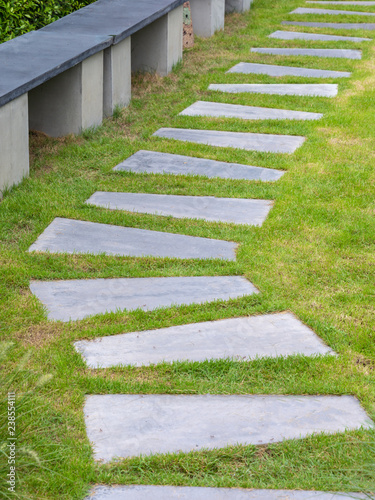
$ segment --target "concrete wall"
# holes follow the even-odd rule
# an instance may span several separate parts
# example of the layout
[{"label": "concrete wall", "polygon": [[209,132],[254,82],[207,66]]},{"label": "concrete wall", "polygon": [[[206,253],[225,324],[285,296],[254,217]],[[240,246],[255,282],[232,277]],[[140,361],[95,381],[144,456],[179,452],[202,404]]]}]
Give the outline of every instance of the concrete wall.
[{"label": "concrete wall", "polygon": [[127,106],[131,99],[131,37],[124,40],[117,45],[113,45],[104,51],[103,109],[104,117],[108,117],[112,115],[116,106],[123,107]]},{"label": "concrete wall", "polygon": [[4,190],[21,182],[24,177],[28,176],[29,170],[29,141],[28,118],[28,96],[25,94],[20,97],[1,107],[0,108],[0,199]]},{"label": "concrete wall", "polygon": [[210,37],[218,30],[224,29],[225,15],[225,0],[190,0],[194,33],[198,36],[205,37]]},{"label": "concrete wall", "polygon": [[243,12],[249,10],[251,6],[252,0],[225,0],[225,9],[226,13],[239,12]]},{"label": "concrete wall", "polygon": [[52,137],[60,137],[71,133],[78,134],[85,129],[100,125],[103,117],[103,52],[99,52],[77,65],[29,92],[29,123],[30,129],[44,132]]}]

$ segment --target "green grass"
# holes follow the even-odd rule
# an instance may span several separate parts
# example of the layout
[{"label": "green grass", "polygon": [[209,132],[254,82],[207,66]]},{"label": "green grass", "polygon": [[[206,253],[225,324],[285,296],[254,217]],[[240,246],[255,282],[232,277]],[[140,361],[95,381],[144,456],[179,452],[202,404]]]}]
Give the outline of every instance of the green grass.
[{"label": "green grass", "polygon": [[[92,483],[119,484],[161,484],[263,488],[289,488],[344,491],[375,491],[375,432],[362,430],[333,436],[322,435],[265,446],[236,447],[191,453],[136,458],[103,466],[94,462],[85,431],[82,408],[85,394],[117,393],[228,394],[355,394],[370,416],[375,419],[375,297],[374,276],[375,86],[374,43],[283,41],[266,38],[284,20],[311,18],[287,14],[302,3],[295,0],[257,0],[248,14],[226,16],[226,30],[207,40],[198,40],[171,75],[163,79],[156,76],[134,75],[132,104],[96,130],[87,131],[81,136],[56,140],[36,134],[31,135],[32,160],[31,177],[5,195],[0,205],[0,339],[15,342],[2,364],[4,395],[11,385],[21,397],[26,385],[49,373],[53,379],[33,391],[19,414],[19,446],[34,451],[41,462],[25,460],[19,470],[18,496],[29,499],[83,499]],[[179,363],[140,368],[119,368],[90,372],[72,346],[75,340],[208,320],[284,311],[291,311],[316,332],[340,356],[308,358],[302,356],[240,363],[228,360],[199,363]],[[29,292],[29,281],[83,278],[212,275],[244,275],[262,291],[259,295],[229,301],[145,312],[140,311],[112,313],[66,324],[48,322],[42,306]],[[240,244],[236,262],[110,257],[86,255],[28,254],[27,249],[56,216],[235,241]],[[85,201],[97,190],[275,199],[274,207],[262,228],[240,226],[106,210],[85,205]],[[112,172],[114,166],[141,148],[285,170],[286,174],[276,183]],[[330,80],[228,74],[224,72],[240,61],[282,64],[353,72],[351,79],[339,79],[339,96],[335,99],[207,92],[209,83],[334,82]],[[151,136],[160,126],[301,135],[308,139],[294,155],[260,153],[182,143]],[[325,117],[317,122],[250,121],[181,117],[178,113],[197,100],[203,100],[319,112]],[[356,48],[363,50],[363,61],[310,57],[284,57],[250,53],[251,46]],[[307,29],[289,26],[283,29],[371,37],[374,32]],[[17,368],[25,351],[32,355],[24,368]],[[332,21],[331,16],[318,16],[320,21]]]}]

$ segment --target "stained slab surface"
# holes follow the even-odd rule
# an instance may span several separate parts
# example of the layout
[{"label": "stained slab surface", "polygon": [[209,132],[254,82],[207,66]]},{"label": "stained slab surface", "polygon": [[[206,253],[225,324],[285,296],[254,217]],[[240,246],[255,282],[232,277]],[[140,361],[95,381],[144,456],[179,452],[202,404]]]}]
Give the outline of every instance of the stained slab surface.
[{"label": "stained slab surface", "polygon": [[344,36],[330,35],[312,33],[308,33],[287,31],[283,31],[279,30],[269,35],[269,38],[288,40],[300,39],[303,40],[329,41],[345,41],[356,42],[371,41],[371,38],[364,38]]},{"label": "stained slab surface", "polygon": [[88,204],[116,210],[124,210],[134,212],[154,214],[179,218],[203,219],[209,221],[261,226],[273,205],[273,201],[252,199],[220,198],[208,196],[184,196],[135,193],[96,192],[87,200]]},{"label": "stained slab surface", "polygon": [[75,347],[81,354],[90,368],[104,368],[121,365],[145,366],[162,362],[187,361],[199,361],[230,358],[242,361],[259,357],[272,357],[302,354],[307,356],[332,353],[331,349],[326,346],[314,332],[289,313],[282,313],[191,324],[155,330],[130,333],[100,338],[94,340],[76,342]]},{"label": "stained slab surface", "polygon": [[316,120],[322,118],[323,114],[317,113],[269,108],[247,106],[212,102],[198,101],[181,112],[180,115],[187,116],[198,116],[219,117],[236,118],[250,120],[281,120],[285,119],[292,120]]},{"label": "stained slab surface", "polygon": [[339,500],[368,499],[371,497],[356,493],[334,493],[310,491],[274,490],[264,489],[260,490],[232,488],[180,487],[171,486],[131,485],[129,486],[115,486],[111,487],[103,486],[95,486],[86,500]]},{"label": "stained slab surface", "polygon": [[30,287],[31,291],[42,303],[47,311],[48,319],[65,321],[82,319],[93,315],[122,310],[131,310],[140,309],[148,311],[163,307],[205,303],[211,301],[233,299],[260,292],[248,280],[239,276],[220,276],[212,277],[197,277],[140,278],[99,279],[55,281],[46,282],[38,281],[31,282]]},{"label": "stained slab surface", "polygon": [[123,395],[95,395],[87,396],[84,408],[87,435],[94,448],[94,455],[96,460],[110,461],[116,457],[128,457],[158,453],[190,452],[205,449],[222,448],[229,445],[256,445],[303,437],[321,432],[332,433],[342,432],[348,429],[369,428],[373,424],[356,399],[351,396],[307,396],[193,395],[149,395],[125,394]]},{"label": "stained slab surface", "polygon": [[298,8],[291,12],[291,14],[308,14],[331,15],[347,15],[370,16],[375,16],[375,13],[366,12],[360,11],[353,11],[330,9],[308,8]]},{"label": "stained slab surface", "polygon": [[210,90],[232,93],[257,93],[261,94],[284,95],[312,96],[329,97],[333,97],[337,95],[338,91],[338,84],[210,84],[209,89]]},{"label": "stained slab surface", "polygon": [[227,73],[263,74],[276,77],[287,76],[313,77],[316,78],[333,78],[350,77],[352,73],[348,72],[313,69],[298,67],[283,66],[254,63],[249,63],[241,62],[230,69]]},{"label": "stained slab surface", "polygon": [[189,142],[221,147],[229,147],[254,151],[280,153],[292,153],[302,145],[306,138],[299,136],[276,135],[268,134],[259,134],[219,131],[190,129],[162,128],[153,134],[155,136]]},{"label": "stained slab surface", "polygon": [[248,180],[256,180],[272,182],[281,178],[284,172],[278,170],[247,165],[221,162],[207,159],[159,152],[140,150],[130,157],[116,166],[113,170],[118,171],[125,171],[137,173],[167,174],[178,175],[196,175],[211,178],[235,179]]},{"label": "stained slab surface", "polygon": [[235,254],[236,244],[231,242],[147,230],[60,218],[56,218],[46,229],[29,249],[30,252],[35,251],[57,253],[83,253],[141,257],[146,256],[180,258],[214,258],[235,260]]},{"label": "stained slab surface", "polygon": [[312,49],[290,48],[252,48],[250,52],[259,53],[270,54],[274,55],[293,56],[308,56],[328,58],[336,58],[357,59],[361,59],[363,53],[359,50],[341,49]]},{"label": "stained slab surface", "polygon": [[286,25],[301,26],[307,27],[326,28],[338,29],[359,30],[375,30],[375,23],[337,23],[315,22],[300,22],[288,21],[284,21],[280,24]]}]

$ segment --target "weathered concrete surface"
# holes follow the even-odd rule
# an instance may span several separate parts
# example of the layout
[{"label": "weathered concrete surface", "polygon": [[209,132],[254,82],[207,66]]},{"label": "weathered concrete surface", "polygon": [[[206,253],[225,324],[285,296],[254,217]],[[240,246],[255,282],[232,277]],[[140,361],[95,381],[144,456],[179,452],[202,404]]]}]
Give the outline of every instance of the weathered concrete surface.
[{"label": "weathered concrete surface", "polygon": [[103,486],[97,486],[93,488],[89,496],[86,500],[193,500],[338,500],[371,499],[367,496],[359,493],[334,493],[310,491],[272,490],[265,489],[261,490],[230,488],[177,487],[169,486],[129,485],[131,486],[115,486],[111,487]]},{"label": "weathered concrete surface", "polygon": [[329,35],[312,33],[308,33],[287,31],[277,31],[268,36],[270,38],[288,40],[300,39],[303,40],[329,41],[345,41],[356,42],[371,41],[372,39],[368,38],[364,38],[344,36]]},{"label": "weathered concrete surface", "polygon": [[209,90],[231,93],[254,93],[278,95],[288,95],[309,96],[332,97],[336,96],[338,92],[338,84],[209,84]]},{"label": "weathered concrete surface", "polygon": [[226,72],[229,73],[261,74],[278,77],[281,76],[295,76],[321,78],[333,78],[350,77],[352,73],[348,72],[336,71],[314,69],[310,69],[299,67],[294,67],[284,66],[253,63],[247,63],[241,62],[236,65]]},{"label": "weathered concrete surface", "polygon": [[180,115],[187,116],[198,116],[219,117],[236,118],[250,120],[264,120],[271,119],[279,120],[283,119],[296,120],[316,120],[323,117],[321,113],[316,113],[278,109],[248,106],[221,103],[201,101],[198,101],[180,113]]},{"label": "weathered concrete surface", "polygon": [[76,342],[75,347],[81,354],[90,368],[105,368],[122,365],[144,366],[163,362],[186,361],[199,361],[230,358],[239,361],[244,361],[258,357],[273,357],[301,354],[306,356],[333,353],[319,338],[314,332],[289,313],[282,313],[222,320],[178,326],[156,330],[142,331]]},{"label": "weathered concrete surface", "polygon": [[145,256],[179,258],[191,258],[235,260],[235,250],[237,245],[235,243],[218,240],[168,233],[82,221],[59,218],[56,218],[29,249],[29,253],[34,251],[58,253],[83,253],[141,257]]},{"label": "weathered concrete surface", "polygon": [[375,30],[375,23],[343,23],[309,22],[302,22],[286,21],[282,21],[281,24],[284,25],[302,26],[306,27],[327,28],[338,29],[359,30]]},{"label": "weathered concrete surface", "polygon": [[270,54],[274,55],[293,56],[309,56],[327,58],[335,58],[358,59],[362,59],[362,53],[360,50],[338,49],[312,49],[290,48],[252,48],[250,52],[259,53]]},{"label": "weathered concrete surface", "polygon": [[190,0],[190,5],[191,9],[194,32],[197,36],[206,37],[210,37],[218,30],[224,29],[225,17],[225,6],[226,0]]},{"label": "weathered concrete surface", "polygon": [[313,434],[324,432],[330,434],[374,426],[372,422],[355,398],[351,396],[328,396],[232,395],[159,395],[120,394],[116,395],[94,395],[86,397],[84,412],[88,438],[93,445],[95,459],[107,462],[117,457],[128,457],[158,453],[170,453],[198,451],[202,449],[214,449],[238,444],[247,445],[252,444],[256,445],[306,437]]},{"label": "weathered concrete surface", "polygon": [[182,129],[162,128],[153,134],[155,136],[178,140],[203,144],[221,147],[227,147],[264,152],[285,153],[291,154],[302,145],[305,140],[304,137],[296,136],[244,133],[208,130]]},{"label": "weathered concrete surface", "polygon": [[140,193],[95,192],[86,203],[114,210],[124,210],[132,212],[145,213],[184,218],[201,219],[209,221],[261,226],[265,220],[273,205],[272,201],[256,199],[222,198],[199,196],[183,196]]},{"label": "weathered concrete surface", "polygon": [[0,107],[0,200],[4,190],[13,186],[21,182],[23,178],[28,176],[29,170],[29,140],[28,117],[28,97],[26,94]]},{"label": "weathered concrete surface", "polygon": [[298,8],[291,12],[291,14],[307,14],[330,15],[347,15],[370,16],[375,16],[375,13],[372,13],[360,11],[352,11],[342,10],[330,9],[308,8]]},{"label": "weathered concrete surface", "polygon": [[250,9],[252,2],[252,0],[225,0],[225,11],[226,13],[239,12],[244,12]]},{"label": "weathered concrete surface", "polygon": [[181,27],[183,20],[183,9],[182,5],[175,9],[151,24],[136,32],[131,38],[131,61],[132,71],[136,71],[155,72],[163,76],[169,74],[174,66],[182,59],[183,41],[183,33]]},{"label": "weathered concrete surface", "polygon": [[166,174],[179,175],[198,175],[210,178],[216,178],[266,181],[270,182],[277,181],[285,172],[277,170],[247,165],[228,163],[201,158],[158,152],[140,150],[116,166],[113,170],[118,171],[126,171],[138,173]]},{"label": "weathered concrete surface", "polygon": [[217,277],[180,277],[158,278],[126,278],[54,281],[50,282],[34,281],[30,284],[31,291],[43,304],[47,311],[49,319],[65,321],[82,319],[93,315],[122,310],[131,310],[140,309],[148,311],[163,307],[167,307],[192,304],[201,304],[209,301],[234,299],[259,292],[251,283],[241,276],[219,276]]},{"label": "weathered concrete surface", "polygon": [[54,137],[60,137],[71,133],[78,134],[83,130],[101,125],[103,117],[103,50],[85,60],[78,65],[60,74],[54,78],[35,88],[29,92],[29,129],[40,131]]},{"label": "weathered concrete surface", "polygon": [[131,40],[130,37],[121,42],[108,48],[104,51],[103,102],[103,112],[105,117],[111,117],[116,107],[124,107],[128,105],[131,99]]}]

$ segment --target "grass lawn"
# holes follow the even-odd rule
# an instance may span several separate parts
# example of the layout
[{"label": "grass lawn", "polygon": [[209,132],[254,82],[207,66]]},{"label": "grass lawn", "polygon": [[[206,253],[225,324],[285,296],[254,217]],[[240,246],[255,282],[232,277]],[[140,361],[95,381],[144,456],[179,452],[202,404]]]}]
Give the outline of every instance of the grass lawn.
[{"label": "grass lawn", "polygon": [[[375,431],[357,431],[333,436],[323,435],[264,446],[237,446],[218,450],[134,458],[103,466],[94,462],[86,434],[82,410],[85,394],[144,393],[195,394],[349,394],[357,396],[371,418],[375,419],[375,166],[375,43],[283,41],[266,38],[284,20],[316,20],[326,22],[365,22],[368,18],[348,16],[291,16],[288,12],[305,4],[300,0],[255,0],[250,13],[226,16],[226,30],[207,40],[197,40],[194,48],[185,52],[183,62],[166,78],[149,75],[135,75],[131,105],[96,130],[86,131],[82,136],[54,139],[31,133],[31,177],[5,195],[0,205],[0,333],[2,344],[0,376],[1,403],[4,410],[7,391],[12,387],[18,395],[18,475],[17,498],[44,500],[83,499],[92,483],[177,485],[353,491],[375,491]],[[203,321],[288,310],[309,326],[340,356],[259,359],[251,362],[222,361],[165,364],[149,367],[89,371],[71,344],[77,340]],[[87,279],[92,278],[227,275],[245,275],[262,293],[236,300],[145,312],[118,312],[69,323],[47,321],[44,309],[29,291],[29,280]],[[28,248],[55,217],[76,219],[234,241],[240,244],[236,262],[27,253]],[[262,228],[122,212],[86,206],[85,202],[96,190],[264,199],[276,201]],[[112,172],[114,166],[140,149],[152,150],[286,170],[286,174],[276,183]],[[291,77],[278,78],[224,73],[240,61],[282,64],[353,72],[352,77],[339,79],[339,96],[334,98],[212,93],[206,89],[210,83],[328,83],[337,81]],[[160,126],[298,135],[308,139],[295,154],[267,154],[184,143],[151,136]],[[310,122],[288,121],[251,121],[177,116],[183,109],[198,100],[212,101],[324,113],[324,119]],[[360,61],[309,57],[287,57],[250,53],[250,47],[294,47],[362,49],[364,58]],[[304,29],[309,32],[370,37],[375,32]],[[0,453],[0,482],[8,470],[4,453]],[[1,498],[15,498],[4,483],[0,485]],[[7,438],[4,416],[0,424],[1,442]],[[305,28],[288,26],[284,29],[301,31]]]}]

